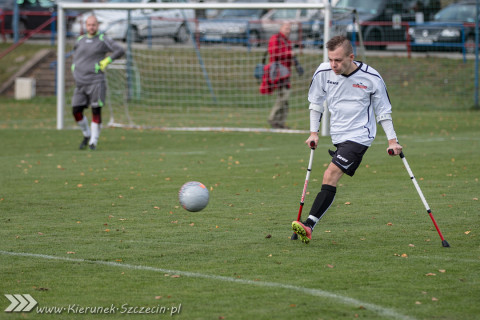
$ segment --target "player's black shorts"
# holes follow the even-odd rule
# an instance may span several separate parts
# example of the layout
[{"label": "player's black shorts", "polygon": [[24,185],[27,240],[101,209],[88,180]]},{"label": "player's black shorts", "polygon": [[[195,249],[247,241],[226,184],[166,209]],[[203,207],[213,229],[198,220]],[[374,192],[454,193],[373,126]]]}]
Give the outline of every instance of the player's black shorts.
[{"label": "player's black shorts", "polygon": [[352,177],[359,166],[366,151],[367,151],[368,147],[358,143],[351,141],[346,141],[335,145],[338,149],[335,151],[328,150],[332,158],[332,162],[338,167],[346,174]]}]

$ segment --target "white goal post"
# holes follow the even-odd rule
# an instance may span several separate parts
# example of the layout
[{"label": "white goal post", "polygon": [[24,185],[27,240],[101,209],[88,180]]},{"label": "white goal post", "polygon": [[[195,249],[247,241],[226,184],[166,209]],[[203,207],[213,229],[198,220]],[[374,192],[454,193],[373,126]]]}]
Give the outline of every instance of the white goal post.
[{"label": "white goal post", "polygon": [[[177,2],[155,3],[100,3],[80,3],[64,2],[60,1],[58,4],[58,11],[57,24],[58,28],[57,57],[57,81],[56,85],[57,99],[57,130],[65,129],[65,110],[71,106],[67,100],[66,75],[67,70],[66,65],[66,50],[68,38],[67,39],[66,18],[66,11],[69,10],[134,10],[138,9],[151,10],[172,9],[191,10],[212,9],[216,10],[231,9],[320,9],[324,10],[323,41],[327,41],[330,37],[331,13],[331,0],[319,0],[316,2],[289,2],[281,3],[277,2],[253,3],[215,3],[211,2],[193,3]],[[308,110],[307,95],[305,94],[308,90],[309,79],[311,79],[312,73],[321,61],[323,51],[323,61],[328,61],[326,49],[323,45],[323,50],[317,47],[310,52],[311,57],[309,61],[308,69],[303,77],[307,79],[297,85],[302,88],[303,110],[305,118],[301,120],[305,125],[304,129],[308,129]],[[156,113],[164,112],[164,115],[158,117],[163,117],[167,114],[172,113],[176,113],[177,118],[186,112],[190,112],[191,108],[185,106],[186,102],[179,103],[180,106],[175,106],[176,110],[173,112],[172,106],[163,105],[161,98],[153,102],[154,106],[149,106],[148,112],[158,112]],[[253,69],[250,65],[261,61],[257,58],[263,54],[267,47],[255,48],[256,57],[241,67],[245,69],[245,78],[248,71],[248,76],[253,77]],[[117,72],[122,73],[129,67],[128,63],[122,65],[121,62],[117,66],[111,65],[113,72]],[[256,100],[251,104],[257,106],[242,105],[242,112],[253,112],[254,108],[259,109]],[[324,121],[322,121],[322,135],[328,135],[328,117],[324,117]],[[170,53],[171,60],[179,64],[184,63],[176,53]],[[233,50],[228,46],[225,55],[227,57],[234,57],[237,49]],[[230,90],[227,94],[232,95],[232,100],[236,99],[234,94],[242,95],[242,93],[235,93],[230,92],[236,87],[227,89]],[[140,75],[136,76],[135,71],[128,71],[133,73],[134,82],[139,82]],[[164,128],[169,127],[168,121],[163,121],[158,127]],[[182,96],[187,96],[194,91],[186,88]],[[268,107],[263,107],[261,116],[269,113]],[[166,51],[170,49],[168,46],[162,46],[157,52],[162,51]],[[258,123],[253,123],[253,129],[259,129],[262,125]],[[222,72],[224,69],[214,69],[212,75],[215,79],[215,72]],[[237,114],[229,115],[234,118],[242,117],[242,113]],[[127,110],[127,116],[129,119],[128,111],[129,105],[121,107]],[[143,115],[147,118],[152,118],[152,113]],[[139,126],[149,127],[151,125],[140,123]],[[202,56],[198,57],[198,49],[197,51],[197,60],[201,62]],[[232,69],[233,77],[237,71]],[[202,63],[203,71],[205,74],[206,70]],[[156,73],[163,73],[160,68]],[[188,61],[192,61],[192,57],[188,57]],[[219,104],[217,110],[222,110]],[[109,91],[112,86],[108,83]],[[193,60],[195,60],[195,53],[193,53]],[[214,51],[220,50],[217,46]],[[264,121],[263,125],[267,124],[265,118]],[[207,125],[210,127],[215,127],[215,125]],[[212,87],[209,91],[213,94]],[[257,90],[256,94],[261,97]],[[134,117],[133,121],[135,124],[136,120]],[[166,67],[163,64],[159,67]],[[141,75],[144,81],[145,76]],[[131,46],[130,41],[127,46]],[[238,58],[240,62],[243,58]],[[149,61],[148,63],[158,63]],[[238,129],[242,129],[240,124]],[[129,81],[128,86],[132,85]],[[156,77],[153,74],[152,79]],[[129,79],[121,81],[126,82]],[[177,81],[186,81],[184,79]],[[226,81],[222,79],[218,81]],[[295,84],[291,87],[295,88]],[[271,105],[269,101],[267,105]],[[200,96],[199,101],[202,101]],[[190,125],[187,122],[187,127]],[[120,77],[114,76],[118,79]],[[248,49],[242,49],[245,51]],[[155,91],[155,88],[151,90]],[[212,117],[212,121],[215,121]],[[142,104],[143,102],[137,104]]]}]

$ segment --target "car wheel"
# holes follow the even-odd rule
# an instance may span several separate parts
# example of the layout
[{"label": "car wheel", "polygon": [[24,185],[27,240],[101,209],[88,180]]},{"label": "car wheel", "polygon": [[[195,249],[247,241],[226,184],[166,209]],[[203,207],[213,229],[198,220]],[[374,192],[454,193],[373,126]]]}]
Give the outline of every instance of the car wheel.
[{"label": "car wheel", "polygon": [[[365,36],[365,42],[376,42],[383,41],[381,32],[378,30],[374,30],[376,29],[369,31],[367,29]],[[365,46],[367,50],[385,50],[386,48],[386,46],[380,45],[367,45]]]},{"label": "car wheel", "polygon": [[19,21],[18,28],[19,36],[22,37],[26,36],[27,29],[26,22],[22,21]]},{"label": "car wheel", "polygon": [[251,31],[250,30],[249,37],[247,45],[250,45],[254,47],[258,47],[262,44],[260,43],[261,39],[260,36],[258,32],[259,31]]},{"label": "car wheel", "polygon": [[187,43],[190,37],[187,29],[185,25],[183,25],[185,24],[181,25],[176,34],[174,38],[175,42],[182,43]]},{"label": "car wheel", "polygon": [[[27,29],[25,21],[19,21],[18,24],[18,35],[20,39],[26,36]],[[14,35],[12,32],[11,37],[13,40],[14,36]],[[13,33],[13,24],[12,26],[12,31]]]},{"label": "car wheel", "polygon": [[132,37],[133,42],[137,43],[141,43],[143,40],[143,39],[140,35],[138,29],[136,27],[132,27],[132,31],[133,39]]},{"label": "car wheel", "polygon": [[465,42],[466,53],[473,54],[475,53],[475,37],[473,36],[468,36]]}]

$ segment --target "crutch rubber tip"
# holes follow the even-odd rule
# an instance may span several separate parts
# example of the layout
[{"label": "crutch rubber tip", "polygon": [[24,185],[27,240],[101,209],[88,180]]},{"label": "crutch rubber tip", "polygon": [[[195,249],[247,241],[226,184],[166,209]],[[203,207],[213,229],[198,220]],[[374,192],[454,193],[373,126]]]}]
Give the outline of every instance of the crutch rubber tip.
[{"label": "crutch rubber tip", "polygon": [[293,233],[292,237],[291,235],[291,240],[298,240],[298,235],[295,233]]},{"label": "crutch rubber tip", "polygon": [[449,243],[445,240],[442,241],[442,246],[445,247],[450,247]]}]

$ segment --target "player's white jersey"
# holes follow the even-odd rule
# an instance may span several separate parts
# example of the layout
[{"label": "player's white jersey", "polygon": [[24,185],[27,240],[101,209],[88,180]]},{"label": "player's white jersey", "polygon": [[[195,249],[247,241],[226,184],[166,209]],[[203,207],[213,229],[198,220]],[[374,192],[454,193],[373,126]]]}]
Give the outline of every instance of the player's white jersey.
[{"label": "player's white jersey", "polygon": [[311,104],[322,106],[326,99],[328,109],[331,113],[330,122],[330,132],[333,144],[340,143],[349,140],[368,146],[372,144],[376,134],[376,126],[375,115],[378,122],[384,119],[391,119],[391,105],[385,84],[379,73],[371,67],[361,62],[355,61],[359,68],[348,76],[340,75],[336,75],[331,68],[330,63],[322,63],[317,69],[313,76],[308,95],[308,99]]}]

